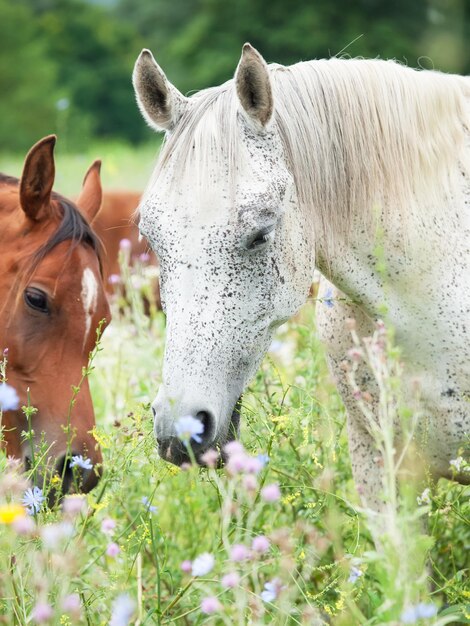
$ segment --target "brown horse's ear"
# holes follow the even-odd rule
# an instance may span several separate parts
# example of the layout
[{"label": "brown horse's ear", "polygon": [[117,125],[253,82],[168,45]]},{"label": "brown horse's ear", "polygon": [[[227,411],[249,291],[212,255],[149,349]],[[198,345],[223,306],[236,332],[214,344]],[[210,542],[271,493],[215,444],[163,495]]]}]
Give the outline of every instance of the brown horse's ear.
[{"label": "brown horse's ear", "polygon": [[101,160],[95,160],[86,173],[83,182],[82,189],[76,203],[82,214],[85,216],[89,223],[92,223],[100,209],[102,204],[102,188],[100,174],[101,164]]},{"label": "brown horse's ear", "polygon": [[52,209],[50,203],[50,199],[55,177],[55,168],[53,152],[56,141],[56,135],[51,135],[44,138],[38,142],[31,148],[26,157],[20,183],[20,203],[23,210],[30,219],[36,221],[47,219],[51,216]]},{"label": "brown horse's ear", "polygon": [[268,67],[265,61],[256,49],[252,47],[249,43],[245,43],[243,47],[241,58],[235,74],[235,82],[237,94],[241,104],[250,121],[254,122],[256,129],[264,129],[268,124],[272,117],[273,111],[273,99]]},{"label": "brown horse's ear", "polygon": [[186,106],[187,100],[167,79],[164,73],[157,63],[149,50],[143,49],[135,64],[132,78],[138,105],[143,117],[151,127],[158,131],[165,130],[171,130],[180,118]]}]

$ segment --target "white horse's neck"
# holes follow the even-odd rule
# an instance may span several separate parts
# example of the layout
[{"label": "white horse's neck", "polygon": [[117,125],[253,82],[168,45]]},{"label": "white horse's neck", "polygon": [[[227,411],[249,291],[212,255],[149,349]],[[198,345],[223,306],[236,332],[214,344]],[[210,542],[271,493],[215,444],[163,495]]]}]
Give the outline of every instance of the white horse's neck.
[{"label": "white horse's neck", "polygon": [[295,176],[301,205],[312,215],[320,264],[324,271],[346,244],[371,249],[378,227],[384,231],[385,242],[404,251],[418,225],[449,219],[449,211],[457,208],[461,171],[470,172],[470,165],[465,153],[465,125],[470,128],[470,117],[466,97],[470,98],[470,80],[433,72],[418,72],[392,62],[332,59],[298,64],[288,68],[276,65],[272,70],[277,119],[289,165]]}]

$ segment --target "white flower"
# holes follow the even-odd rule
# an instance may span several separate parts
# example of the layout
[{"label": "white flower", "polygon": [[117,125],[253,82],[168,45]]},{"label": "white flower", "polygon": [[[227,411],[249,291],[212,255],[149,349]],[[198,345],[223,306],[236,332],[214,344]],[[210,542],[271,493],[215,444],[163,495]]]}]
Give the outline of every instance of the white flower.
[{"label": "white flower", "polygon": [[116,598],[113,604],[113,608],[110,623],[109,621],[109,626],[128,626],[134,613],[135,605],[132,599],[126,594],[122,594]]},{"label": "white flower", "polygon": [[200,436],[204,431],[204,426],[202,422],[190,415],[188,415],[180,418],[176,421],[175,426],[176,433],[179,439],[187,443],[190,439],[194,439],[197,443],[201,443],[202,440]]},{"label": "white flower", "polygon": [[464,457],[460,456],[455,459],[451,460],[450,460],[449,464],[457,473],[461,472],[462,468],[462,464],[465,463],[463,458]]},{"label": "white flower", "polygon": [[417,501],[418,505],[421,505],[430,504],[431,502],[430,488],[425,488],[421,495],[417,496]]},{"label": "white flower", "polygon": [[203,576],[209,573],[213,569],[215,562],[214,556],[209,553],[203,553],[194,560],[192,564],[192,576]]},{"label": "white flower", "polygon": [[0,386],[0,411],[16,410],[19,406],[19,398],[17,393],[15,389],[11,386],[6,383],[2,383]]}]

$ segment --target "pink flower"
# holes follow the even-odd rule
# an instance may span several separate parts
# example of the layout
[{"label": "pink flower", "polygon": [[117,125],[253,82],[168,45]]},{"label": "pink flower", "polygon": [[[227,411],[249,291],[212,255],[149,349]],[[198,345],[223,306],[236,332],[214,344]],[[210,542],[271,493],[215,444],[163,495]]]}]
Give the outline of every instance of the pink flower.
[{"label": "pink flower", "polygon": [[81,604],[79,596],[76,592],[67,596],[63,599],[62,603],[62,607],[63,611],[71,614],[78,619],[80,615],[81,609]]},{"label": "pink flower", "polygon": [[119,245],[120,249],[124,251],[128,251],[131,249],[132,245],[131,241],[129,239],[125,238],[124,238],[120,240],[120,244]]},{"label": "pink flower", "polygon": [[222,587],[227,588],[234,588],[239,585],[240,578],[237,572],[232,572],[223,576],[221,583]]},{"label": "pink flower", "polygon": [[80,513],[84,508],[86,501],[85,497],[81,496],[73,495],[65,498],[62,506],[64,514],[74,517]]},{"label": "pink flower", "polygon": [[206,614],[211,614],[216,612],[220,610],[222,606],[216,597],[212,596],[209,596],[202,599],[201,604],[201,611]]},{"label": "pink flower", "polygon": [[248,491],[254,491],[256,490],[258,485],[256,477],[252,474],[249,474],[243,477],[243,484],[244,488]]},{"label": "pink flower", "polygon": [[273,483],[265,486],[261,491],[261,497],[267,502],[274,502],[279,500],[281,496],[281,492],[277,483]]},{"label": "pink flower", "polygon": [[184,573],[188,573],[191,572],[192,568],[192,562],[189,560],[184,560],[181,564],[181,569]]},{"label": "pink flower", "polygon": [[252,550],[260,554],[264,553],[268,551],[270,546],[270,543],[267,537],[263,535],[261,535],[254,538],[252,544]]},{"label": "pink flower", "polygon": [[48,603],[44,602],[38,602],[35,606],[32,611],[31,618],[37,623],[43,623],[49,621],[53,616],[53,609]]},{"label": "pink flower", "polygon": [[117,543],[113,542],[112,542],[108,544],[106,551],[106,555],[110,557],[115,558],[120,553],[120,549]]},{"label": "pink flower", "polygon": [[112,535],[116,526],[116,522],[113,519],[109,518],[104,518],[101,524],[101,531],[106,534]]},{"label": "pink flower", "polygon": [[36,526],[34,520],[30,517],[22,516],[17,518],[12,522],[12,526],[15,532],[19,535],[28,535],[32,534],[35,530]]},{"label": "pink flower", "polygon": [[231,454],[226,465],[227,472],[232,476],[242,472],[247,471],[248,464],[249,458],[244,452],[240,453]]},{"label": "pink flower", "polygon": [[121,279],[120,275],[116,274],[111,274],[108,278],[108,283],[112,285],[116,285],[121,283]]},{"label": "pink flower", "polygon": [[247,559],[250,555],[248,548],[242,544],[234,544],[231,549],[230,558],[232,561],[239,562]]},{"label": "pink flower", "polygon": [[243,445],[238,441],[233,440],[233,441],[228,442],[224,447],[224,451],[229,457],[235,454],[241,454],[245,452]]},{"label": "pink flower", "polygon": [[205,465],[211,468],[217,467],[216,466],[219,458],[219,454],[216,450],[212,449],[208,449],[202,456],[201,454],[201,459]]}]

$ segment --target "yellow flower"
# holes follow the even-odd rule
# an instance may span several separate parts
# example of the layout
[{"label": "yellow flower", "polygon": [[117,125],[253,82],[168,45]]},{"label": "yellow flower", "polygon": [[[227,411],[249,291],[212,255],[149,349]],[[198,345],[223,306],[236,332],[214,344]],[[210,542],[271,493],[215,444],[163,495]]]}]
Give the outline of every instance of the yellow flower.
[{"label": "yellow flower", "polygon": [[24,517],[26,513],[24,508],[18,504],[5,504],[0,507],[0,523],[7,524],[12,524],[17,518]]}]

